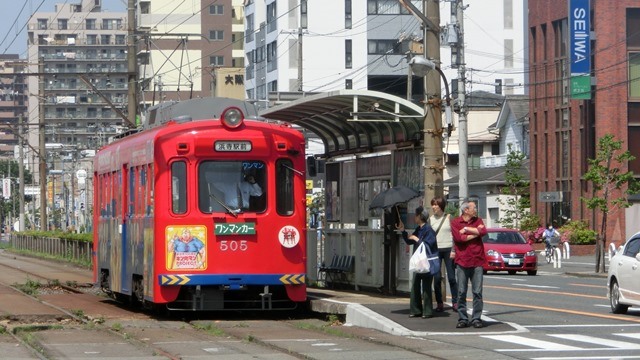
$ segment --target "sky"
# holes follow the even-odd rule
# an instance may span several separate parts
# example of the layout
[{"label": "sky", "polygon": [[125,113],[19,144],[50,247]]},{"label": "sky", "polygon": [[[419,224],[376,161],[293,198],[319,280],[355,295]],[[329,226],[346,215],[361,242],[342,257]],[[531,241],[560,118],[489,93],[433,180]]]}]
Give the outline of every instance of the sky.
[{"label": "sky", "polygon": [[[27,42],[27,24],[32,13],[37,12],[53,12],[55,8],[55,4],[79,4],[83,0],[0,0],[1,7],[0,16],[0,54],[18,54],[22,58],[26,58]],[[127,0],[102,0],[102,11],[119,12],[126,11]]]}]

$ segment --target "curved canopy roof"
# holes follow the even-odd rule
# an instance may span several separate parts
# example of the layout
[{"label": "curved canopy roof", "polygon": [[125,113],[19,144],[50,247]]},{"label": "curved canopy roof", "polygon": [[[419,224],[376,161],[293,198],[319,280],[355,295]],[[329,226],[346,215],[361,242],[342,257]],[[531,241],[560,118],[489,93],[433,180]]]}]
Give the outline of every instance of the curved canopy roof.
[{"label": "curved canopy roof", "polygon": [[308,96],[280,105],[259,111],[261,116],[290,123],[311,131],[321,138],[325,147],[325,156],[366,152],[396,148],[400,144],[420,142],[423,138],[424,109],[416,104],[396,96],[381,92],[365,90],[340,90]]}]

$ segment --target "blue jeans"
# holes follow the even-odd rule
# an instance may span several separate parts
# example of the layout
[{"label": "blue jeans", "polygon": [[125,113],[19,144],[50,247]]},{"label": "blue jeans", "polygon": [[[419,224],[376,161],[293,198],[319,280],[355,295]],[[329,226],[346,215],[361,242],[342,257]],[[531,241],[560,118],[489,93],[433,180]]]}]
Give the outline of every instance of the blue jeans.
[{"label": "blue jeans", "polygon": [[459,321],[469,322],[467,311],[467,294],[468,282],[471,281],[473,300],[471,322],[481,320],[483,305],[482,289],[483,285],[483,267],[463,267],[457,264],[456,271],[456,276],[458,288],[458,309]]},{"label": "blue jeans", "polygon": [[[455,272],[454,261],[450,257],[451,252],[451,248],[446,248],[442,249],[439,249],[439,258],[441,259],[441,263],[446,267],[446,274],[450,289],[452,301],[452,304],[457,303],[458,295],[458,289]],[[442,276],[441,272],[434,276],[434,289],[436,301],[438,304],[443,303],[442,289],[441,286]]]}]

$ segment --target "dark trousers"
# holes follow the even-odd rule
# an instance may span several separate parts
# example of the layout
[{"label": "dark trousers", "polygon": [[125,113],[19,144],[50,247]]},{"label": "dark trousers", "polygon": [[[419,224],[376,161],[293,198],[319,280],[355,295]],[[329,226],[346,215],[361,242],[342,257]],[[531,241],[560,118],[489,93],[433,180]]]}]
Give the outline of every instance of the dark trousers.
[{"label": "dark trousers", "polygon": [[466,299],[469,280],[471,283],[471,288],[473,296],[472,316],[470,321],[480,321],[482,313],[483,307],[482,286],[483,288],[483,267],[463,267],[457,264],[456,269],[456,274],[458,289],[458,309],[459,321],[469,322],[467,311],[467,299]]},{"label": "dark trousers", "polygon": [[[446,274],[450,289],[451,296],[452,300],[452,304],[457,303],[458,293],[458,289],[455,272],[455,267],[454,260],[450,258],[451,248],[445,248],[443,249],[439,249],[439,257],[441,261],[441,264],[446,265],[441,267],[446,269]],[[436,301],[438,304],[443,303],[442,288],[442,271],[434,276],[434,289]]]},{"label": "dark trousers", "polygon": [[415,315],[420,315],[430,317],[433,315],[431,288],[433,279],[433,276],[429,273],[414,273],[410,296],[410,314]]}]

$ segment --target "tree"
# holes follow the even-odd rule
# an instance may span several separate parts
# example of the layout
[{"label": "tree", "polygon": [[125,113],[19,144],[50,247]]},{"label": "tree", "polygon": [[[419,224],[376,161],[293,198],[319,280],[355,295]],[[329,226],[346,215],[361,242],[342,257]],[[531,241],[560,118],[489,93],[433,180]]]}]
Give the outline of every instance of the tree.
[{"label": "tree", "polygon": [[525,164],[526,156],[523,152],[513,150],[510,143],[508,147],[509,150],[505,170],[505,185],[501,190],[501,194],[506,195],[510,195],[504,199],[499,197],[498,201],[503,207],[501,210],[500,224],[504,227],[513,228],[519,228],[522,221],[530,217],[530,193],[529,182],[527,178]]},{"label": "tree", "polygon": [[[11,179],[11,193],[10,199],[0,198],[0,216],[4,221],[11,214],[14,219],[19,211],[20,202],[20,196],[24,196],[24,201],[27,202],[32,200],[31,196],[24,195],[19,193],[19,165],[16,161],[10,160],[0,160],[0,179],[9,178]],[[25,184],[32,183],[32,174],[25,168],[23,173]]]},{"label": "tree", "polygon": [[[640,184],[634,177],[633,172],[625,171],[629,162],[636,158],[628,151],[622,151],[622,140],[615,140],[613,135],[607,134],[599,140],[595,159],[588,159],[588,171],[584,174],[583,179],[592,184],[592,198],[581,197],[588,208],[601,213],[601,222],[596,244],[596,261],[595,272],[605,272],[605,260],[604,253],[607,237],[607,222],[609,214],[619,209],[631,206],[627,196],[637,193],[640,189]],[[598,231],[595,223],[593,228]]]}]

